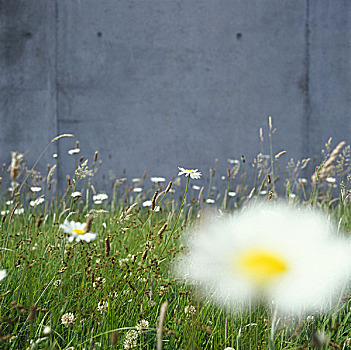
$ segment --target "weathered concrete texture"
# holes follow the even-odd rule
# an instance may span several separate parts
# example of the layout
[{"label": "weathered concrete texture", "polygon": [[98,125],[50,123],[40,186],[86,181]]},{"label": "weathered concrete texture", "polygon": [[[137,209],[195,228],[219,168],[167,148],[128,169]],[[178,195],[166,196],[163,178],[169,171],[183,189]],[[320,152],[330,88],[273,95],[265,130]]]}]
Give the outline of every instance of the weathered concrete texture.
[{"label": "weathered concrete texture", "polygon": [[[1,0],[0,5],[0,117],[1,130],[0,134],[1,156],[0,161],[9,163],[11,158],[10,151],[28,152],[26,156],[29,165],[33,164],[52,137],[57,132],[56,119],[55,54],[55,9],[53,1],[39,0],[32,1],[18,0]],[[42,169],[45,169],[49,156],[42,158]]]},{"label": "weathered concrete texture", "polygon": [[309,140],[309,147],[306,151],[316,153],[319,149],[320,145],[325,143],[330,136],[336,141],[344,140],[350,144],[351,126],[351,2],[346,0],[341,1],[323,1],[324,7],[318,0],[312,0],[310,4],[310,15],[309,22],[310,30],[309,53],[310,58],[309,71],[310,118],[308,122]]},{"label": "weathered concrete texture", "polygon": [[[8,1],[1,1],[2,30],[1,63],[7,73],[1,77],[1,103],[7,108],[2,108],[0,114],[3,123],[16,114],[19,128],[7,121],[8,132],[0,140],[7,148],[0,151],[2,159],[8,158],[7,151],[17,148],[18,142],[11,142],[11,134],[22,140],[20,151],[30,149],[32,154],[43,148],[28,136],[40,121],[43,144],[59,133],[73,133],[80,144],[83,155],[91,159],[97,149],[103,162],[101,171],[107,176],[109,168],[119,177],[126,168],[128,176],[140,176],[146,170],[149,176],[160,175],[169,178],[177,174],[177,166],[196,167],[206,172],[218,157],[220,173],[226,172],[226,158],[239,158],[243,153],[249,161],[262,150],[258,136],[260,127],[264,128],[263,152],[268,154],[267,121],[270,114],[277,129],[273,139],[275,151],[288,150],[287,159],[316,154],[330,135],[337,141],[348,136],[350,131],[350,4],[347,0],[251,1],[213,0],[142,1],[112,0]],[[67,150],[74,147],[75,139],[58,143],[63,174],[72,173],[74,163],[67,154]],[[34,33],[29,39],[11,39],[12,27],[17,32]],[[33,122],[24,124],[28,117]]]}]

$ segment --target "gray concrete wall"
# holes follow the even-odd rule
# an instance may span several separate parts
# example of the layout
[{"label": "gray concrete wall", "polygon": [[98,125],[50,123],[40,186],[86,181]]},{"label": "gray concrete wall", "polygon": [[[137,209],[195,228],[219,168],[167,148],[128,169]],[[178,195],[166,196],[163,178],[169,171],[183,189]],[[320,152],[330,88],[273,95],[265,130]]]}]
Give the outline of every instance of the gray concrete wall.
[{"label": "gray concrete wall", "polygon": [[316,155],[330,136],[337,142],[343,139],[348,142],[351,134],[351,44],[351,2],[347,0],[299,0],[293,1],[271,0],[166,0],[0,0],[0,123],[0,160],[9,163],[11,150],[28,151],[27,162],[32,163],[52,137],[62,133],[74,133],[75,139],[65,139],[52,146],[40,164],[42,170],[52,161],[51,154],[58,151],[63,174],[72,172],[74,162],[66,153],[79,140],[83,156],[91,159],[97,149],[103,162],[101,172],[107,176],[109,168],[119,177],[126,168],[128,176],[140,176],[143,172],[168,178],[177,174],[177,166],[196,167],[206,173],[218,157],[220,172],[225,173],[227,158],[239,158],[243,153],[249,161],[260,151],[259,128],[263,127],[265,136],[264,153],[268,153],[267,121],[270,114],[277,129],[273,139],[275,151],[288,150],[287,159]]}]

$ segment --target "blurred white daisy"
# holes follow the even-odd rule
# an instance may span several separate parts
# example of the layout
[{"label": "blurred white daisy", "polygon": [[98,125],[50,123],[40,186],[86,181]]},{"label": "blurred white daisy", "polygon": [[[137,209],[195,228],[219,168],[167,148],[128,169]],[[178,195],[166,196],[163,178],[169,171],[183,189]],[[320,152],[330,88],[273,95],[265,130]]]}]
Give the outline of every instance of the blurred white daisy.
[{"label": "blurred white daisy", "polygon": [[237,159],[232,159],[228,158],[227,161],[228,163],[233,164],[238,164],[241,162]]},{"label": "blurred white daisy", "polygon": [[87,232],[86,231],[86,223],[83,223],[71,221],[70,222],[66,219],[63,224],[60,225],[60,228],[65,232],[71,235],[69,238],[70,243],[71,242],[76,239],[76,242],[82,241],[89,242],[96,239],[98,235],[97,233]]},{"label": "blurred white daisy", "polygon": [[75,192],[72,192],[71,197],[76,198],[77,197],[81,197],[81,192],[77,191],[73,191]]},{"label": "blurred white daisy", "polygon": [[68,151],[68,154],[71,155],[80,153],[80,149],[78,148],[74,148],[76,149],[72,149]]},{"label": "blurred white daisy", "polygon": [[208,198],[204,201],[209,204],[214,204],[215,202],[215,200],[211,198]]},{"label": "blurred white daisy", "polygon": [[151,182],[158,183],[165,182],[166,179],[162,177],[151,177],[150,180]]},{"label": "blurred white daisy", "polygon": [[93,200],[95,203],[99,201],[100,201],[99,205],[100,204],[102,204],[100,203],[105,200],[108,199],[108,195],[105,193],[98,193],[100,194],[93,195]]},{"label": "blurred white daisy", "polygon": [[4,279],[7,275],[6,270],[0,270],[0,281]]},{"label": "blurred white daisy", "polygon": [[142,203],[143,207],[147,207],[151,206],[152,202],[151,200],[147,200]]},{"label": "blurred white daisy", "polygon": [[198,191],[199,189],[200,191],[201,187],[197,185],[192,185],[192,187],[193,189]]},{"label": "blurred white daisy", "polygon": [[33,186],[31,187],[30,188],[32,192],[37,192],[41,191],[41,187],[36,186]]},{"label": "blurred white daisy", "polygon": [[186,177],[190,177],[192,179],[200,179],[202,175],[202,173],[197,170],[199,169],[190,170],[192,169],[187,169],[180,167],[178,167],[179,171],[178,176],[185,175]]},{"label": "blurred white daisy", "polygon": [[55,153],[51,156],[56,159],[57,157],[58,159],[58,154],[56,153]]},{"label": "blurred white daisy", "polygon": [[334,184],[336,182],[336,178],[334,177],[327,177],[326,180],[326,182]]},{"label": "blurred white daisy", "polygon": [[14,201],[12,200],[8,200],[7,202],[6,200],[6,205],[10,205],[13,204]]},{"label": "blurred white daisy", "polygon": [[178,266],[179,275],[187,275],[189,281],[199,282],[202,287],[211,292],[214,299],[220,303],[237,309],[244,308],[254,301],[274,300],[279,312],[296,313],[319,310],[327,311],[337,299],[342,286],[351,277],[351,245],[349,240],[334,236],[336,229],[321,213],[312,210],[293,208],[280,205],[262,205],[244,209],[243,213],[213,221],[209,226],[201,226],[188,242],[190,253]]},{"label": "blurred white daisy", "polygon": [[229,191],[228,194],[228,196],[233,197],[237,196],[236,195],[236,192],[232,191]]},{"label": "blurred white daisy", "polygon": [[139,187],[137,187],[133,189],[133,192],[139,193],[143,191],[143,188]]},{"label": "blurred white daisy", "polygon": [[43,203],[46,200],[42,197],[41,197],[39,198],[38,198],[35,200],[30,201],[30,206],[37,206]]}]

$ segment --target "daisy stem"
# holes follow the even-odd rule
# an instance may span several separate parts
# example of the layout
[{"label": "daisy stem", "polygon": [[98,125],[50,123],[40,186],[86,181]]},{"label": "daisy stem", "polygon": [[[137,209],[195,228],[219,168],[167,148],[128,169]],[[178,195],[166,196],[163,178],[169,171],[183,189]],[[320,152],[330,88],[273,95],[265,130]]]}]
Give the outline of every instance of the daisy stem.
[{"label": "daisy stem", "polygon": [[166,241],[162,251],[161,252],[160,256],[162,257],[163,254],[168,245],[169,242],[176,228],[180,215],[181,211],[185,201],[186,195],[188,190],[188,186],[190,181],[190,176],[188,176],[187,182],[185,190],[181,204],[176,218],[175,222],[171,231]]},{"label": "daisy stem", "polygon": [[279,318],[277,321],[277,307],[275,304],[273,308],[272,319],[271,330],[268,341],[269,349],[270,350],[275,350],[275,337],[277,326],[279,322]]}]

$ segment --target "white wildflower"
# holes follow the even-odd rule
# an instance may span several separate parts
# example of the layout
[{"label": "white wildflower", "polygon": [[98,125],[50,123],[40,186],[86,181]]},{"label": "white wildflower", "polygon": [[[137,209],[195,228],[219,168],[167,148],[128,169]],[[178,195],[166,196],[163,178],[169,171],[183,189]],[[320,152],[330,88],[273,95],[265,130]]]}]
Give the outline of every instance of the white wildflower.
[{"label": "white wildflower", "polygon": [[239,214],[214,220],[209,226],[201,226],[188,243],[190,255],[179,264],[179,275],[189,274],[189,281],[198,281],[208,294],[209,289],[213,297],[218,302],[239,310],[248,306],[253,302],[272,299],[279,311],[293,314],[314,310],[327,311],[333,302],[337,301],[342,285],[351,278],[351,268],[350,241],[334,235],[337,229],[319,212],[302,208],[293,208],[281,205],[261,205],[247,208]]},{"label": "white wildflower", "polygon": [[102,300],[98,303],[97,310],[97,311],[101,313],[102,314],[107,312],[108,310],[108,300]]},{"label": "white wildflower", "polygon": [[90,242],[96,239],[98,235],[97,233],[87,232],[86,231],[86,223],[75,222],[73,221],[70,222],[66,219],[63,224],[60,225],[60,228],[65,232],[69,234],[70,234],[69,240],[71,243],[74,239],[78,242],[81,241]]},{"label": "white wildflower", "polygon": [[194,170],[189,169],[181,168],[183,167],[178,167],[179,171],[178,176],[185,175],[186,177],[190,177],[192,179],[200,179],[202,175],[202,173],[197,170],[199,169],[192,169]]},{"label": "white wildflower", "polygon": [[139,333],[142,333],[143,330],[148,329],[149,325],[149,322],[147,320],[143,319],[141,320],[137,323],[136,328]]},{"label": "white wildflower", "polygon": [[80,153],[80,149],[78,148],[74,148],[76,149],[72,149],[68,151],[68,154],[71,155]]},{"label": "white wildflower", "polygon": [[166,180],[165,178],[161,177],[151,177],[150,180],[151,182],[158,183],[165,182]]},{"label": "white wildflower", "polygon": [[64,326],[69,327],[69,326],[74,324],[75,322],[74,314],[70,312],[65,314],[61,316],[61,322]]},{"label": "white wildflower", "polygon": [[43,203],[46,200],[42,197],[40,197],[35,200],[30,201],[29,205],[34,207],[39,205]]},{"label": "white wildflower", "polygon": [[75,192],[72,192],[71,197],[76,198],[77,197],[81,197],[82,193],[81,195],[81,192],[77,191],[73,191]]},{"label": "white wildflower", "polygon": [[101,201],[100,203],[105,200],[108,199],[108,195],[105,193],[101,193],[99,194],[93,195],[93,200],[96,204],[97,201]]},{"label": "white wildflower", "polygon": [[32,186],[31,188],[30,186],[30,190],[33,192],[40,192],[42,190],[41,187],[36,186]]},{"label": "white wildflower", "polygon": [[6,276],[7,278],[7,275],[6,270],[0,270],[0,281],[4,279]]},{"label": "white wildflower", "polygon": [[137,347],[138,337],[138,332],[135,330],[130,330],[126,333],[124,343],[124,349],[126,350],[133,349]]}]

